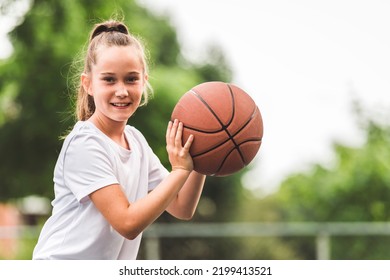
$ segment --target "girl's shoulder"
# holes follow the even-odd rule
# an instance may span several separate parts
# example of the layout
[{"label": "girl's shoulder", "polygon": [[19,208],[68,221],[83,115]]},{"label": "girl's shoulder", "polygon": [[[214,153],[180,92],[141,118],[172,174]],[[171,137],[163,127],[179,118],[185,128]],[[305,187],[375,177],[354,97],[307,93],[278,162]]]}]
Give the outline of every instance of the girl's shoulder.
[{"label": "girl's shoulder", "polygon": [[147,144],[147,141],[143,134],[136,128],[135,127],[130,125],[126,125],[125,130],[126,136],[129,137],[133,138],[133,139],[143,143]]},{"label": "girl's shoulder", "polygon": [[89,136],[94,136],[98,138],[102,137],[102,134],[91,122],[87,121],[78,121],[74,126],[70,133],[69,133],[65,139],[65,140],[70,139],[72,139],[76,137]]},{"label": "girl's shoulder", "polygon": [[86,121],[78,121],[74,126],[70,133],[67,136],[64,141],[64,146],[74,145],[78,145],[86,147],[91,144],[94,144],[100,146],[106,146],[107,138],[109,137],[106,136],[99,130],[90,122]]}]

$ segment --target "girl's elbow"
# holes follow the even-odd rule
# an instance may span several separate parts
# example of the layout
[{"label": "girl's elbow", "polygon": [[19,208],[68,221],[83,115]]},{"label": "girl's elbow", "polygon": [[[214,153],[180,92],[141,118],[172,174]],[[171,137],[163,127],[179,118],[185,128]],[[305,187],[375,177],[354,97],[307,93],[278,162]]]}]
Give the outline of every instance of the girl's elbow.
[{"label": "girl's elbow", "polygon": [[180,220],[187,221],[188,221],[192,220],[193,216],[184,216],[180,218]]},{"label": "girl's elbow", "polygon": [[141,232],[133,230],[129,231],[128,231],[120,233],[123,237],[129,240],[133,240],[137,238],[141,233]]},{"label": "girl's elbow", "polygon": [[123,237],[129,240],[133,240],[137,238],[137,236],[141,233],[135,230],[131,229],[121,228],[123,229],[116,229],[117,232]]},{"label": "girl's elbow", "polygon": [[140,234],[129,234],[125,236],[124,237],[129,240],[133,240],[137,238],[139,235]]},{"label": "girl's elbow", "polygon": [[194,215],[194,211],[185,211],[187,212],[182,212],[174,217],[176,217],[176,218],[181,220],[188,221],[192,219]]},{"label": "girl's elbow", "polygon": [[118,227],[117,232],[125,238],[129,240],[133,240],[137,238],[142,232],[136,225],[129,223],[128,224],[124,223],[121,228],[119,228]]}]

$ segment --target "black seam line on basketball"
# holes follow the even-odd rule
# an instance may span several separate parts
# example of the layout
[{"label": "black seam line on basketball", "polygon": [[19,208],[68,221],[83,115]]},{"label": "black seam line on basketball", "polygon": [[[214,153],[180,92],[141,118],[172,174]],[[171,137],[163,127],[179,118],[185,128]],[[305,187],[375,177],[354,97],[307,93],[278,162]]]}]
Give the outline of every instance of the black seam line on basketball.
[{"label": "black seam line on basketball", "polygon": [[256,106],[254,110],[251,115],[242,127],[237,131],[236,132],[233,136],[234,137],[238,134],[249,124],[252,119],[254,119],[256,112],[259,110],[257,106]]},{"label": "black seam line on basketball", "polygon": [[[226,139],[226,140],[222,142],[217,145],[212,147],[207,150],[197,154],[192,155],[193,158],[201,156],[211,151],[212,150],[217,148],[221,146],[230,140],[231,139]],[[250,142],[262,142],[262,138],[252,138],[248,139],[245,139],[247,140],[238,143],[237,146],[239,147],[243,144]],[[235,145],[233,149],[235,149],[237,148]]]},{"label": "black seam line on basketball", "polygon": [[183,125],[183,127],[189,130],[200,132],[207,134],[212,134],[220,132],[224,130],[223,128],[217,130],[211,131],[207,131],[200,129],[192,127],[185,125]]},{"label": "black seam line on basketball", "polygon": [[[234,137],[239,133],[249,124],[252,119],[254,119],[256,113],[258,109],[257,105],[250,117],[245,123],[232,137]],[[207,150],[202,152],[198,154],[193,155],[193,157],[201,156],[202,155],[207,153],[212,150],[221,146],[230,140],[230,138],[229,138],[215,146],[212,147]],[[247,139],[246,141],[239,143],[235,143],[235,149],[236,147],[240,154],[241,155],[240,151],[239,146],[246,142],[253,141],[258,141],[262,142],[262,138],[253,138],[251,139]],[[242,157],[242,159],[245,163],[244,157]],[[208,132],[211,134],[214,132]],[[202,132],[206,133],[207,132],[201,131]]]},{"label": "black seam line on basketball", "polygon": [[[184,125],[183,127],[189,130],[200,132],[207,134],[212,134],[220,132],[224,130],[224,128],[218,129],[219,130],[210,131],[206,131],[202,129],[199,129],[192,127]],[[255,107],[255,109],[252,114],[250,118],[248,118],[248,119],[242,127],[237,131],[236,131],[232,137],[234,137],[245,128],[254,117],[258,108],[259,107]],[[227,140],[230,140],[230,138]],[[220,145],[216,146],[217,147]],[[226,141],[224,143],[223,141],[224,144]]]},{"label": "black seam line on basketball", "polygon": [[[219,131],[225,130],[226,132],[226,128],[230,125],[234,118],[235,113],[234,100],[234,96],[230,88],[228,86],[232,100],[232,115],[230,119],[226,125],[223,124],[223,123],[218,116],[205,100],[201,97],[201,95],[192,89],[189,91],[196,97],[201,101],[212,114],[221,126],[221,128]],[[230,135],[227,131],[229,138],[230,136]]]},{"label": "black seam line on basketball", "polygon": [[189,91],[193,94],[203,103],[214,116],[221,126],[221,132],[223,129],[228,136],[228,140],[221,143],[216,147],[218,147],[230,140],[232,141],[235,147],[238,151],[242,161],[245,161],[242,153],[234,139],[234,138],[227,129],[233,120],[235,115],[235,100],[232,88],[231,89],[230,84],[225,83],[229,90],[230,95],[232,100],[232,115],[230,119],[226,125],[223,124],[223,123],[218,116],[205,100],[195,91],[192,89]]},{"label": "black seam line on basketball", "polygon": [[[237,133],[234,135],[230,135],[226,128],[226,132],[228,133],[229,137],[232,141],[239,154],[241,158],[245,165],[245,159],[243,154],[241,150],[234,139],[234,136],[238,134]],[[235,101],[233,91],[230,85],[231,84],[225,84],[227,85],[233,100],[233,108],[232,119],[234,118],[235,112]],[[248,122],[244,125],[245,126],[246,126]],[[240,131],[243,129],[241,128],[239,131]]]},{"label": "black seam line on basketball", "polygon": [[[224,165],[224,164],[232,152],[235,150],[239,151],[239,148],[238,150],[235,146],[234,148],[232,148],[223,160],[219,167],[215,173],[216,174],[218,174],[221,170]],[[244,162],[243,158],[241,158],[242,162],[244,165],[245,166],[247,165],[245,161]]]},{"label": "black seam line on basketball", "polygon": [[[208,150],[198,154],[192,155],[193,158],[195,158],[203,155],[209,152],[214,149],[219,147],[229,141],[229,139],[228,139],[223,142],[209,149]],[[239,147],[244,144],[250,142],[262,142],[262,138],[253,138],[249,139],[246,139],[246,140],[239,143],[236,145]],[[237,147],[235,145],[231,150],[237,149]]]},{"label": "black seam line on basketball", "polygon": [[[224,164],[228,158],[231,153],[236,149],[240,154],[240,150],[238,146],[238,148],[235,147],[231,149],[224,159],[215,173],[216,174],[218,174],[224,165]],[[262,138],[251,138],[253,139],[248,139],[238,144],[239,146],[246,143],[251,142],[262,142]],[[249,165],[248,164],[244,158],[241,158],[244,165],[245,166]]]}]

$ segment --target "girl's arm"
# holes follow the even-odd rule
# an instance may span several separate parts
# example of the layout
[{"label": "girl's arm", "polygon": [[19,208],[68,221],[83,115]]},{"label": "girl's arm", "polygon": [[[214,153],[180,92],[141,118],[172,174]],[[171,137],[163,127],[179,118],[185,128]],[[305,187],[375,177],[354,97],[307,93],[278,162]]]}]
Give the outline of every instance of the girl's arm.
[{"label": "girl's arm", "polygon": [[121,186],[117,184],[108,186],[100,189],[90,194],[90,198],[98,209],[116,231],[117,231],[123,236],[129,239],[134,239],[148,226],[154,222],[165,210],[177,194],[189,175],[189,172],[184,170],[177,170],[171,172],[156,188],[145,197],[133,203],[129,203],[128,199],[123,192]]},{"label": "girl's arm", "polygon": [[197,206],[202,192],[206,176],[198,173],[196,171],[192,171],[190,175],[181,189],[175,198],[170,204],[166,210],[175,217],[179,219],[188,220],[192,218]]},{"label": "girl's arm", "polygon": [[[203,175],[199,175],[192,171],[193,163],[189,151],[193,138],[191,135],[183,147],[182,144],[182,135],[183,125],[176,120],[174,123],[169,122],[166,137],[169,159],[172,166],[172,171],[156,188],[145,197],[131,204],[123,193],[120,185],[116,184],[104,187],[90,194],[90,198],[97,208],[108,221],[120,234],[129,239],[133,239],[139,235],[144,229],[152,223],[169,207],[176,215],[188,217],[188,209],[182,212],[177,210],[177,206],[187,202],[190,195],[194,194],[196,198],[192,200],[191,206],[189,210],[194,211],[201,191],[200,183],[205,180],[200,180]],[[178,194],[185,184],[186,186],[182,194]],[[185,183],[189,179],[188,185]],[[172,201],[176,201],[171,206]]]}]

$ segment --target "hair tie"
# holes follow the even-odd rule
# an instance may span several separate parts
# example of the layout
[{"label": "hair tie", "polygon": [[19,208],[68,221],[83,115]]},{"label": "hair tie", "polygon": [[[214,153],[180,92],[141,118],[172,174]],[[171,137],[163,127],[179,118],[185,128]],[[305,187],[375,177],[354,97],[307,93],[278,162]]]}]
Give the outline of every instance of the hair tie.
[{"label": "hair tie", "polygon": [[121,32],[117,29],[119,28],[115,26],[114,27],[110,27],[105,30],[105,32]]},{"label": "hair tie", "polygon": [[96,28],[93,33],[91,39],[92,39],[97,36],[101,34],[101,33],[108,32],[117,32],[122,33],[127,35],[128,34],[128,30],[127,29],[124,25],[120,24],[116,26],[107,27],[106,25],[101,25]]}]

